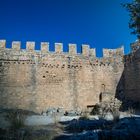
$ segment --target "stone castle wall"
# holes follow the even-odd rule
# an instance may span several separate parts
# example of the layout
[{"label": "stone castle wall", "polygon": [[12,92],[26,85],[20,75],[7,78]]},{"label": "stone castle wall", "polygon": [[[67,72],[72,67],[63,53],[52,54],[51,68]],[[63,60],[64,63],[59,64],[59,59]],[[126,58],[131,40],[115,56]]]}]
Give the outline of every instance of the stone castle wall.
[{"label": "stone castle wall", "polygon": [[122,82],[121,86],[121,90],[123,90],[124,94],[124,99],[127,100],[131,100],[136,102],[137,100],[139,103],[140,99],[140,42],[137,41],[137,42],[131,44],[131,48],[132,50],[130,54],[129,55],[125,55],[124,57],[125,61],[124,69],[121,80]]},{"label": "stone castle wall", "polygon": [[25,109],[37,112],[45,111],[48,107],[63,108],[64,110],[79,109],[85,109],[87,106],[96,104],[101,100],[100,95],[104,92],[103,98],[114,96],[116,92],[116,88],[121,77],[124,69],[123,56],[123,48],[113,49],[103,49],[103,57],[97,59],[95,49],[90,49],[89,45],[82,45],[82,54],[77,54],[76,44],[69,44],[69,53],[63,52],[63,43],[55,43],[55,52],[49,52],[49,43],[45,42],[41,42],[41,50],[37,51],[35,49],[35,42],[26,42],[26,50],[20,49],[21,42],[17,41],[12,42],[12,48],[6,48],[6,40],[0,40],[0,107],[15,108]]}]

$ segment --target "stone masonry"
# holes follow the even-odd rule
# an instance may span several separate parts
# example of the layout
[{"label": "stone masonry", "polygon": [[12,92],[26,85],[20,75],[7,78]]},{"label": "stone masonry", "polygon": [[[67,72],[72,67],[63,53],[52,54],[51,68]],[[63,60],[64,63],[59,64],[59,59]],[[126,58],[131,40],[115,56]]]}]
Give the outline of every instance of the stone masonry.
[{"label": "stone masonry", "polygon": [[124,70],[121,77],[120,84],[121,82],[119,89],[121,91],[123,91],[124,95],[123,99],[124,98],[126,100],[131,100],[135,102],[140,102],[140,41],[138,41],[136,42],[131,44],[131,53],[127,55],[124,56]]},{"label": "stone masonry", "polygon": [[29,110],[37,112],[47,111],[46,110],[51,107],[58,108],[62,108],[65,110],[79,109],[81,110],[87,108],[87,106],[95,105],[97,103],[109,97],[115,96],[116,92],[116,88],[119,82],[121,77],[124,70],[124,61],[123,63],[124,52],[123,47],[116,49],[103,49],[103,58],[96,58],[96,51],[88,45],[82,45],[82,53],[80,54],[77,53],[77,48],[76,44],[69,44],[69,52],[63,52],[63,43],[55,43],[55,51],[50,53],[49,48],[49,42],[41,42],[41,49],[37,51],[35,48],[35,42],[26,42],[26,49],[21,49],[21,41],[12,41],[12,48],[6,48],[6,40],[0,40],[0,107],[7,108],[16,108]]}]

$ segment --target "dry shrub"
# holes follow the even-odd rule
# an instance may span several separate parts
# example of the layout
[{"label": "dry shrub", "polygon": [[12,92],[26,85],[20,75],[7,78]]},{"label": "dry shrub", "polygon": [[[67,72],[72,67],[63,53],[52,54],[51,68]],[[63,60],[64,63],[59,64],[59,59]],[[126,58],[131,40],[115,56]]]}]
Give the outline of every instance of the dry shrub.
[{"label": "dry shrub", "polygon": [[100,105],[99,104],[95,104],[91,112],[89,113],[92,115],[99,115],[100,113]]},{"label": "dry shrub", "polygon": [[112,113],[113,119],[114,124],[115,123],[119,121],[120,117],[120,113],[118,109],[112,108],[111,115]]},{"label": "dry shrub", "polygon": [[11,126],[11,129],[16,130],[20,129],[20,128],[24,127],[25,116],[21,111],[16,110],[12,111],[8,112],[8,113],[6,117],[6,118],[9,122]]}]

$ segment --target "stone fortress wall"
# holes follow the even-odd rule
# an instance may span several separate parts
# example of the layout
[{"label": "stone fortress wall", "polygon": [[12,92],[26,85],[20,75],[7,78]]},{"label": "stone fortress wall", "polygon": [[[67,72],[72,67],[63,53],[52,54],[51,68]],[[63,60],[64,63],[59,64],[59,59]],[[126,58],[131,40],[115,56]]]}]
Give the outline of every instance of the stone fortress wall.
[{"label": "stone fortress wall", "polygon": [[131,44],[131,53],[127,55],[124,56],[124,70],[121,77],[120,82],[118,89],[123,92],[123,97],[121,98],[125,98],[122,100],[131,100],[136,102],[140,102],[140,41],[136,41],[136,42]]},{"label": "stone fortress wall", "polygon": [[0,40],[0,107],[25,109],[37,112],[47,111],[46,110],[51,107],[58,108],[62,108],[65,110],[80,109],[80,110],[84,109],[101,101],[102,100],[109,99],[109,97],[115,96],[117,86],[119,82],[123,72],[124,68],[124,61],[123,63],[124,52],[123,47],[116,49],[103,49],[103,58],[97,58],[95,49],[90,49],[90,45],[82,45],[82,53],[78,55],[76,44],[69,44],[69,52],[63,52],[63,43],[55,43],[55,52],[49,52],[49,42],[41,42],[41,50],[35,50],[35,42],[26,42],[26,49],[20,49],[21,42],[17,41],[12,41],[12,48],[6,48],[6,40]]}]

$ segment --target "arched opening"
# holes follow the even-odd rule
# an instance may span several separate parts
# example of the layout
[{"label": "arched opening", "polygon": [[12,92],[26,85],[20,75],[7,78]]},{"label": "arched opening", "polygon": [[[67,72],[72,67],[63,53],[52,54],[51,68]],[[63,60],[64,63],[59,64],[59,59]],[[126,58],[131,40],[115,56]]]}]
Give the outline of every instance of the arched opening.
[{"label": "arched opening", "polygon": [[102,102],[102,91],[99,96],[99,102]]}]

